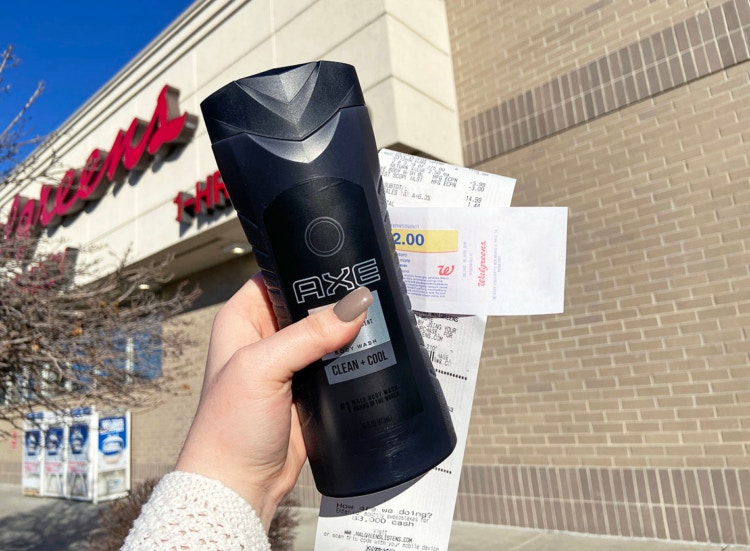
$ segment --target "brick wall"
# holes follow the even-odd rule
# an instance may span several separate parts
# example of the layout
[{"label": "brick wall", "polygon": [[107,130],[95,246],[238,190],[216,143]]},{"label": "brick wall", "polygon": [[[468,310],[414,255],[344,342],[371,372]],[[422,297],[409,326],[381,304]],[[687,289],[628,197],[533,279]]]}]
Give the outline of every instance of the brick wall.
[{"label": "brick wall", "polygon": [[[135,483],[151,478],[158,478],[172,470],[189,428],[197,406],[203,379],[203,373],[213,319],[223,303],[259,269],[252,256],[244,256],[189,276],[191,283],[199,286],[203,290],[192,311],[180,315],[178,322],[189,330],[193,341],[180,360],[190,366],[191,374],[184,382],[184,387],[174,396],[166,397],[162,404],[152,410],[134,412],[132,419],[132,456],[133,460],[132,478]],[[165,369],[170,369],[168,359]]]},{"label": "brick wall", "polygon": [[[136,483],[149,478],[159,478],[172,469],[186,436],[197,405],[203,378],[203,371],[212,321],[219,306],[208,306],[182,315],[179,320],[190,328],[194,342],[185,352],[182,361],[190,364],[191,370],[190,376],[182,383],[177,395],[168,397],[157,407],[151,410],[133,412],[132,418],[132,479]],[[167,363],[165,370],[170,369]]]},{"label": "brick wall", "polygon": [[[546,83],[552,78],[564,74],[652,35],[697,16],[703,17],[724,4],[721,0],[657,0],[646,2],[635,0],[572,0],[568,2],[544,2],[537,0],[510,4],[494,0],[446,0],[448,14],[457,94],[462,119],[470,118],[506,99]],[[745,2],[737,1],[735,11],[742,11]]]},{"label": "brick wall", "polygon": [[512,524],[601,533],[729,543],[750,543],[750,342],[750,235],[749,136],[743,122],[749,114],[750,2],[576,2],[554,5],[533,1],[502,9],[494,2],[447,2],[467,165],[518,177],[514,205],[557,205],[570,207],[565,314],[555,316],[492,318],[488,324],[457,516]]},{"label": "brick wall", "polygon": [[12,429],[11,423],[3,422],[0,425],[0,430],[12,432],[16,430],[16,435],[15,439],[11,437],[0,439],[0,484],[21,484],[22,455],[24,434],[22,430]]}]

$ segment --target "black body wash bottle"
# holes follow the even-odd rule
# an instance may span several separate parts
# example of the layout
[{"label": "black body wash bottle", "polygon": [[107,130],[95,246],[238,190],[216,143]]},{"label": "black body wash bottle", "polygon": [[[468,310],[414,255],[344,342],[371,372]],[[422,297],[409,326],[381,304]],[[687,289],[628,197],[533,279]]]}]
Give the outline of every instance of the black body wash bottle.
[{"label": "black body wash bottle", "polygon": [[359,286],[367,286],[375,297],[360,335],[349,346],[314,363],[294,376],[293,387],[313,476],[320,492],[326,496],[347,497],[379,491],[415,478],[437,465],[451,453],[457,441],[444,397],[418,331],[401,278],[390,229],[373,131],[354,67],[340,63],[322,61],[276,69],[230,83],[203,100],[201,107],[217,163],[248,240],[253,245],[280,327],[307,316],[314,309],[334,303]]}]

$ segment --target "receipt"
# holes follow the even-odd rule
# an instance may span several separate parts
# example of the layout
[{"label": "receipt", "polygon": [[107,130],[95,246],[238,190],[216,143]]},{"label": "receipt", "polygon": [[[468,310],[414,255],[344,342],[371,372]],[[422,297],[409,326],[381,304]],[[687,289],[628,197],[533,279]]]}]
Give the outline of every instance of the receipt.
[{"label": "receipt", "polygon": [[457,446],[449,457],[417,481],[391,490],[355,498],[322,498],[317,529],[315,549],[321,551],[359,551],[386,550],[391,551],[412,550],[447,551],[465,448],[478,370],[485,319],[479,316],[453,316],[417,314],[417,322],[444,392],[457,436]]},{"label": "receipt", "polygon": [[389,209],[394,241],[408,294],[415,310],[437,313],[485,315],[526,315],[556,313],[563,312],[567,223],[567,207],[484,208],[480,209],[435,207],[428,208],[396,207]]},{"label": "receipt", "polygon": [[[394,233],[394,238],[405,277],[432,277],[438,269],[437,277],[456,277],[466,270],[468,282],[477,282],[482,265],[481,241],[485,241],[485,283],[476,293],[490,293],[494,284],[498,303],[510,300],[505,289],[517,284],[510,278],[516,270],[534,273],[518,259],[520,253],[532,258],[549,247],[559,249],[561,245],[538,243],[542,236],[559,240],[559,235],[550,236],[551,228],[543,226],[542,219],[563,228],[564,209],[555,209],[557,214],[538,216],[536,230],[518,231],[517,224],[529,224],[536,210],[500,208],[510,206],[515,179],[442,163],[383,149],[379,155],[383,183]],[[473,311],[488,313],[488,308],[482,309],[462,289],[451,295],[452,283],[441,297],[420,296],[414,289],[408,291],[414,307],[418,326],[446,399],[457,436],[457,445],[450,456],[420,479],[385,492],[354,498],[322,497],[316,535],[315,549],[319,551],[447,551],[467,438],[486,322],[486,315],[461,315],[439,312],[453,303],[472,304]],[[500,269],[496,284],[489,283],[490,258],[500,258],[491,265]],[[462,257],[464,240],[467,257],[471,251],[473,260],[467,264]],[[467,216],[473,220],[464,224],[446,224]],[[492,251],[494,234],[497,229],[497,255]],[[543,287],[561,295],[555,286],[544,283]],[[447,301],[438,306],[430,305],[428,299]],[[480,216],[489,218],[485,224],[473,224]],[[436,249],[432,252],[418,252],[424,246]],[[446,272],[452,266],[452,273],[441,276],[440,271]],[[530,231],[539,235],[540,239],[532,239]],[[517,254],[513,249],[514,243],[521,249]],[[407,210],[401,207],[422,207]],[[555,301],[544,299],[545,304]]]},{"label": "receipt", "polygon": [[449,164],[384,149],[379,152],[379,158],[384,189],[389,208],[395,206],[438,206],[463,207],[510,206],[516,179]]}]

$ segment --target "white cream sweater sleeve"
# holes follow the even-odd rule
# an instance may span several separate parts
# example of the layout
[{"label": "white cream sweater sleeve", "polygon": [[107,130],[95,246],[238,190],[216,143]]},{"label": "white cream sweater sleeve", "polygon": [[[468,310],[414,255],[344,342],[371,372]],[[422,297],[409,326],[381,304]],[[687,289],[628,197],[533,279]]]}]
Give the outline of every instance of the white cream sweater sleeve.
[{"label": "white cream sweater sleeve", "polygon": [[122,548],[123,551],[146,550],[229,550],[270,551],[269,543],[264,529],[258,517],[250,505],[240,496],[219,482],[196,474],[176,471],[164,476],[156,487],[130,532]]}]

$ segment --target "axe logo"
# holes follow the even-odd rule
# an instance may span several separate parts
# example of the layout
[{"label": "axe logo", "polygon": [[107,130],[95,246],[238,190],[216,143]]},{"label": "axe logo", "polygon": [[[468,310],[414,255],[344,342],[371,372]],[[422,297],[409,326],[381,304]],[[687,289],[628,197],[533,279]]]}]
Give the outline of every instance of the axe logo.
[{"label": "axe logo", "polygon": [[336,274],[325,272],[319,275],[300,279],[293,283],[293,287],[295,298],[298,304],[302,304],[310,297],[318,299],[334,296],[339,288],[347,292],[352,291],[361,286],[365,286],[381,279],[376,260],[373,258],[350,266],[345,266]]}]

